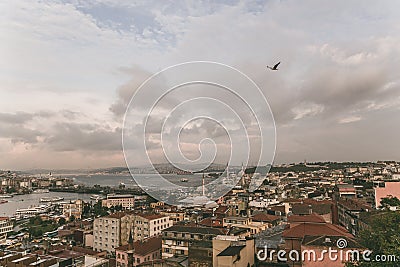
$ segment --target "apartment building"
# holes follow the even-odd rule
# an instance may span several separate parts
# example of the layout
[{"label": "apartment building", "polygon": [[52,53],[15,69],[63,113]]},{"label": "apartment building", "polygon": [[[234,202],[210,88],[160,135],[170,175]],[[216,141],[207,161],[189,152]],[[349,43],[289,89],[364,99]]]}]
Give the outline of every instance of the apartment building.
[{"label": "apartment building", "polygon": [[127,217],[127,213],[121,212],[98,218],[94,219],[93,228],[93,251],[106,251],[110,253],[114,252],[115,248],[121,246],[123,242],[122,237],[123,237],[122,233],[121,224],[122,218]]},{"label": "apartment building", "polygon": [[135,204],[135,199],[133,195],[127,194],[124,195],[120,194],[108,194],[106,199],[102,200],[102,206],[105,207],[110,208],[114,206],[122,206],[122,208],[126,209],[130,209],[134,208]]},{"label": "apartment building", "polygon": [[0,217],[0,244],[4,244],[6,241],[7,237],[7,233],[11,232],[13,228],[13,224],[12,223],[9,219],[8,217]]},{"label": "apartment building", "polygon": [[132,232],[134,241],[140,240],[144,240],[150,237],[160,235],[162,230],[166,229],[171,226],[173,223],[168,216],[149,214],[134,214],[130,212],[119,212],[103,217],[94,219],[93,234],[94,238],[93,247],[94,251],[106,251],[110,253],[114,252],[116,248],[127,244],[131,232]]},{"label": "apartment building", "polygon": [[228,236],[220,235],[213,239],[212,244],[213,251],[212,255],[213,259],[213,266],[225,267],[234,266],[254,266],[254,258],[255,253],[254,249],[255,245],[254,243],[254,239],[246,239],[240,238],[236,236]]},{"label": "apartment building", "polygon": [[72,216],[73,216],[78,219],[81,219],[83,210],[83,201],[79,199],[77,200],[73,200],[67,203],[64,203],[63,206],[63,215],[68,218],[69,218]]},{"label": "apartment building", "polygon": [[162,231],[172,226],[174,222],[167,216],[159,214],[137,214],[134,219],[134,223],[132,227],[134,228],[133,234],[134,240],[142,240],[151,237],[155,236],[160,235]]},{"label": "apartment building", "polygon": [[163,231],[162,236],[162,258],[168,258],[174,256],[188,256],[190,243],[197,241],[206,241],[211,242],[213,238],[218,235],[222,235],[226,232],[222,229],[207,227],[185,226],[175,225]]},{"label": "apartment building", "polygon": [[128,244],[116,248],[116,266],[119,267],[137,266],[146,262],[152,262],[161,259],[161,237],[152,237],[147,239],[143,241],[136,241],[134,242],[132,237],[128,240]]}]

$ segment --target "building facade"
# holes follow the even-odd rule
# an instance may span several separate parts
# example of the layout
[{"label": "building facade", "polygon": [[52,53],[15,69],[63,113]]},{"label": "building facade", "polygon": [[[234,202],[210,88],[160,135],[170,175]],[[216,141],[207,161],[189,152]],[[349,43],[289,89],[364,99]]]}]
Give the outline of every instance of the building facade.
[{"label": "building facade", "polygon": [[126,194],[126,195],[109,194],[108,196],[107,194],[107,198],[102,200],[102,206],[109,208],[113,207],[114,206],[122,206],[122,208],[127,209],[133,209],[135,205],[135,199],[133,195]]},{"label": "building facade", "polygon": [[5,243],[7,238],[7,234],[13,230],[13,225],[11,221],[10,221],[8,217],[0,217],[0,244],[4,244]]}]

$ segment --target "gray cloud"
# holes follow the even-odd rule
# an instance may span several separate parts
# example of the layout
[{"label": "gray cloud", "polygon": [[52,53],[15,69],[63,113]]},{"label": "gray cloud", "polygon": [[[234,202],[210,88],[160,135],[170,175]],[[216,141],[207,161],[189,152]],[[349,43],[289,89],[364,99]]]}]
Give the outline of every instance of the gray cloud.
[{"label": "gray cloud", "polygon": [[[2,16],[0,25],[11,25],[0,32],[9,42],[5,45],[6,64],[0,65],[8,91],[1,91],[3,110],[0,114],[0,137],[13,144],[31,144],[32,151],[40,153],[39,149],[57,153],[68,151],[81,155],[92,153],[102,155],[121,149],[121,120],[130,99],[142,82],[163,67],[191,60],[209,60],[230,64],[247,74],[258,84],[270,103],[278,128],[277,161],[298,161],[304,158],[318,160],[356,160],[388,158],[398,158],[394,148],[398,147],[397,134],[400,130],[396,120],[400,114],[400,70],[399,2],[395,1],[338,2],[324,1],[291,1],[244,2],[228,1],[187,3],[161,2],[131,3],[115,1],[94,1],[78,4],[49,3],[46,7],[38,3],[27,5],[15,12],[14,17]],[[53,102],[51,98],[61,96],[44,94],[39,97],[29,92],[55,87],[54,92],[76,92],[87,98],[87,92],[96,94],[96,105],[90,105],[79,97],[73,98],[64,93],[65,103],[55,101],[58,112],[40,111]],[[202,124],[187,130],[188,142],[195,144],[200,137],[209,136],[219,137],[222,133],[212,125]],[[163,102],[159,110],[172,108],[190,94],[190,90],[176,92]],[[159,132],[159,119],[156,115],[149,126],[149,134]],[[282,60],[281,69],[271,73],[264,67]],[[213,96],[223,98],[236,105],[235,101],[213,89]],[[133,128],[132,140],[141,141],[141,135]],[[182,123],[178,115],[171,125]],[[21,95],[15,97],[11,92],[18,89]],[[148,96],[158,95],[156,91],[149,90]],[[149,140],[150,149],[158,145]],[[18,103],[24,103],[15,108],[9,103]],[[139,120],[134,122],[140,127],[144,121]],[[105,159],[97,164],[109,164]],[[117,87],[116,97],[111,95]],[[127,74],[130,80],[124,83]]]},{"label": "gray cloud", "polygon": [[47,137],[44,142],[48,147],[57,151],[116,151],[122,149],[121,142],[121,128],[111,128],[96,124],[70,123],[57,123],[54,127],[54,132]]}]

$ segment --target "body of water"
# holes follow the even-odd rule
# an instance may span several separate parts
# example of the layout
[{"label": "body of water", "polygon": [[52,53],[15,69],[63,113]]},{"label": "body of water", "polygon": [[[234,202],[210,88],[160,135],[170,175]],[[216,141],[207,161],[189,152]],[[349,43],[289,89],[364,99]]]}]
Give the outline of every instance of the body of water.
[{"label": "body of water", "polygon": [[[84,175],[79,175],[77,176],[68,176],[69,178],[73,178],[75,183],[90,186],[98,185],[103,186],[117,187],[121,183],[125,184],[126,187],[134,187],[138,185],[130,175],[123,176],[119,175],[90,175],[92,176]],[[202,174],[185,175],[167,174],[163,174],[162,176],[169,181],[174,184],[182,186],[186,186],[190,187],[202,185]],[[135,176],[141,179],[145,179],[150,181],[156,188],[159,182],[160,177],[156,174],[135,174]],[[205,185],[215,179],[205,176]],[[187,181],[183,183],[182,179],[186,179]]]},{"label": "body of water", "polygon": [[48,197],[62,197],[65,199],[62,201],[67,201],[72,200],[81,199],[85,201],[90,201],[90,194],[65,193],[63,192],[52,192],[48,193],[33,194],[23,195],[15,195],[15,197],[3,199],[9,201],[6,203],[0,204],[0,216],[14,216],[17,209],[28,208],[32,206],[38,206],[42,204],[50,204],[48,203],[41,203],[39,198]]},{"label": "body of water", "polygon": [[[44,204],[40,202],[40,198],[47,197],[63,197],[65,201],[80,199],[86,201],[90,201],[91,194],[84,194],[61,192],[51,192],[47,193],[22,195],[17,195],[12,198],[6,198],[7,203],[0,204],[0,216],[14,216],[17,209],[27,208]],[[114,187],[118,187],[121,182],[127,187],[133,187],[138,186],[130,175],[121,176],[123,175],[90,175],[92,176],[84,175],[69,175],[64,177],[72,178],[75,184],[81,184],[87,186],[92,186],[96,185]],[[182,186],[192,187],[195,186],[200,186],[202,183],[202,174],[185,175],[167,174],[162,176],[167,179],[172,183]],[[148,179],[156,188],[160,177],[155,174],[138,174],[136,175],[142,179]],[[205,184],[211,182],[214,178],[205,177]],[[187,179],[187,181],[183,183],[182,179]]]}]

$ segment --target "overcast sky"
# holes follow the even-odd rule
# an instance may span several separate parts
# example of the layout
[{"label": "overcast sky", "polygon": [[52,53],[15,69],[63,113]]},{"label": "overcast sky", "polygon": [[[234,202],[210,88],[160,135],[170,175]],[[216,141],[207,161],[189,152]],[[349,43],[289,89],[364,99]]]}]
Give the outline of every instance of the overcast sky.
[{"label": "overcast sky", "polygon": [[[276,163],[304,161],[351,161],[400,160],[400,1],[330,1],[132,1],[107,0],[63,1],[30,1],[12,0],[0,2],[0,169],[63,168],[90,168],[125,165],[121,144],[122,120],[128,101],[139,85],[152,74],[174,64],[195,60],[215,61],[233,66],[247,75],[256,82],[269,102],[276,122],[277,138]],[[275,72],[265,68],[281,60],[280,70]],[[198,130],[191,134],[203,137],[209,132]],[[138,158],[137,165],[146,162]]]}]

